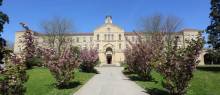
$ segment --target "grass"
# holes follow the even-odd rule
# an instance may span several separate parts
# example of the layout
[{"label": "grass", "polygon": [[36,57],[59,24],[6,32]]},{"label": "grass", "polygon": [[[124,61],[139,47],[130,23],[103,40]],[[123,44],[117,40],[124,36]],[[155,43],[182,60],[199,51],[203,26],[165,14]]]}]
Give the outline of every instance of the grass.
[{"label": "grass", "polygon": [[191,82],[190,89],[189,87],[188,94],[186,95],[220,95],[220,72],[204,71],[198,70],[194,73],[194,77],[192,81]]},{"label": "grass", "polygon": [[26,95],[69,95],[74,93],[75,92],[84,84],[95,74],[93,73],[85,73],[76,71],[74,75],[75,77],[72,84],[73,84],[71,88],[67,89],[58,89],[56,88],[54,83],[56,82],[55,80],[48,69],[44,68],[33,68],[35,69],[28,70],[29,79],[27,83],[25,84],[27,88]]},{"label": "grass", "polygon": [[[220,89],[219,91],[220,85],[220,72],[206,71],[198,70],[194,72],[194,76],[190,84],[190,87],[188,89],[187,95],[220,95]],[[168,94],[163,88],[161,84],[162,78],[162,76],[156,72],[154,71],[153,70],[152,74],[155,79],[155,81],[145,81],[139,80],[137,75],[133,74],[129,74],[127,75],[130,79],[134,81],[140,86],[146,90],[147,92],[152,94],[153,95],[168,95]]]}]

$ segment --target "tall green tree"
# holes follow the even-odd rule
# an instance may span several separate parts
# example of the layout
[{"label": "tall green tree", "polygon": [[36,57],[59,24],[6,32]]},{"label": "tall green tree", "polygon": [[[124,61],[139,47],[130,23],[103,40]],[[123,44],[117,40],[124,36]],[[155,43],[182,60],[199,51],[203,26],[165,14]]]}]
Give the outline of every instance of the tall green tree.
[{"label": "tall green tree", "polygon": [[220,63],[220,0],[211,0],[211,11],[210,15],[211,23],[207,28],[207,32],[209,35],[207,44],[208,43],[210,45],[211,51],[210,49],[209,53],[212,57],[212,63]]},{"label": "tall green tree", "polygon": [[[9,22],[9,19],[7,15],[1,11],[0,12],[0,64],[3,64],[2,59],[4,58],[4,54],[6,53],[5,45],[6,47],[6,40],[3,38],[2,37],[1,33],[3,32],[4,24]],[[0,7],[2,4],[3,0],[0,0]]]}]

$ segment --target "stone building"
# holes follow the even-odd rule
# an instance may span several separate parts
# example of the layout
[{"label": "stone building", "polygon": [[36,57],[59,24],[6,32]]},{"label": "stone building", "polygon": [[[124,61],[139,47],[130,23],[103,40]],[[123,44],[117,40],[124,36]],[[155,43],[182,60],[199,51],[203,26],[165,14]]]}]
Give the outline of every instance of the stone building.
[{"label": "stone building", "polygon": [[[133,32],[127,32],[122,28],[114,24],[113,25],[112,17],[110,16],[106,16],[104,24],[97,28],[92,32],[88,32],[82,33],[83,32],[73,33],[69,35],[71,38],[71,44],[72,44],[81,48],[85,48],[96,47],[98,50],[99,54],[99,58],[101,62],[101,64],[113,64],[118,65],[122,62],[124,61],[124,53],[125,48],[129,46],[128,40],[135,43],[137,39],[137,35]],[[190,29],[185,29],[176,33],[180,36],[179,47],[186,46],[185,41],[186,40],[195,39],[198,35],[199,34],[198,30]],[[19,41],[20,37],[23,35],[24,31],[18,31],[17,33],[16,31],[16,36],[15,40],[14,51],[15,53],[19,53],[22,49],[22,45]],[[35,37],[37,37],[39,43],[43,42],[43,38],[41,36],[43,35],[39,35]],[[204,57],[200,57],[202,61]],[[35,32],[34,33],[38,34],[40,33]],[[202,63],[201,61],[201,64],[204,64],[204,62]]]}]

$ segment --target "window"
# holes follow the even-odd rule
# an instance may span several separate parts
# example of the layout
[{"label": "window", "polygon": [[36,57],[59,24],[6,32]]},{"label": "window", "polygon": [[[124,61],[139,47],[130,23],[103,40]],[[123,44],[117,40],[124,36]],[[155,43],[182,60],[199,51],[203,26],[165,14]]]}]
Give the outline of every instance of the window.
[{"label": "window", "polygon": [[108,34],[108,40],[110,40],[110,34]]},{"label": "window", "polygon": [[22,50],[19,46],[19,52],[23,51]]},{"label": "window", "polygon": [[132,40],[134,43],[135,39],[134,36],[132,36]]},{"label": "window", "polygon": [[84,36],[83,38],[83,42],[86,42],[86,38]]},{"label": "window", "polygon": [[130,45],[126,44],[126,48],[129,48],[129,46]]},{"label": "window", "polygon": [[75,40],[76,39],[72,38],[72,42],[75,42]]},{"label": "window", "polygon": [[97,40],[99,41],[99,33],[97,36]]},{"label": "window", "polygon": [[99,44],[98,43],[96,47],[97,47],[98,50],[99,48]]},{"label": "window", "polygon": [[119,44],[119,49],[121,49],[121,44]]},{"label": "window", "polygon": [[79,42],[79,37],[77,37],[77,42]]},{"label": "window", "polygon": [[119,34],[119,40],[121,40],[121,34]]},{"label": "window", "polygon": [[93,38],[91,36],[90,38],[90,42],[92,42]]},{"label": "window", "polygon": [[106,37],[103,39],[107,40],[107,34],[103,35]]},{"label": "window", "polygon": [[112,33],[111,37],[113,41],[114,39],[114,35]]}]

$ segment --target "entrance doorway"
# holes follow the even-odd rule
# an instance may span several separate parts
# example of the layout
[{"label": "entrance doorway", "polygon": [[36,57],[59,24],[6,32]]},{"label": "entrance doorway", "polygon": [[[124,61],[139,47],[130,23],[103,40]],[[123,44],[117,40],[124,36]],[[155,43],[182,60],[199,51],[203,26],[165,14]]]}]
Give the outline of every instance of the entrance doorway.
[{"label": "entrance doorway", "polygon": [[106,50],[106,63],[108,64],[112,64],[112,48],[110,47],[109,46]]},{"label": "entrance doorway", "polygon": [[107,54],[106,56],[107,64],[111,64],[112,62],[112,55],[111,54]]}]

